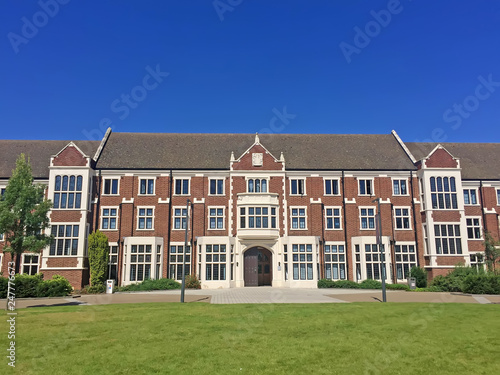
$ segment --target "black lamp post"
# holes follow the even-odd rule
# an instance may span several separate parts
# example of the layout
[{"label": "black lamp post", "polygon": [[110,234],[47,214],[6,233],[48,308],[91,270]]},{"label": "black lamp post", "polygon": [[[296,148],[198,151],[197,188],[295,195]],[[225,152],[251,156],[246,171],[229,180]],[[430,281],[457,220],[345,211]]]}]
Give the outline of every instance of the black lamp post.
[{"label": "black lamp post", "polygon": [[181,297],[181,303],[184,303],[185,289],[185,270],[186,256],[188,241],[188,237],[189,215],[189,207],[190,201],[191,200],[187,199],[186,208],[186,216],[185,237],[185,241],[183,255],[182,272],[182,276]]},{"label": "black lamp post", "polygon": [[387,302],[386,295],[386,286],[385,279],[386,281],[385,262],[385,255],[383,250],[384,248],[382,242],[382,224],[380,206],[380,198],[375,199],[371,202],[377,202],[378,204],[376,230],[377,238],[377,242],[379,249],[381,265],[382,291],[383,302]]}]

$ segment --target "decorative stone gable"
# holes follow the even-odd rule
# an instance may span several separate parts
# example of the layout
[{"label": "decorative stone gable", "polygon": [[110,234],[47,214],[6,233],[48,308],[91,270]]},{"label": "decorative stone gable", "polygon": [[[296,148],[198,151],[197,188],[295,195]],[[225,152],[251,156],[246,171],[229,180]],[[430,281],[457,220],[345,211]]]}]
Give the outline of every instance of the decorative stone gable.
[{"label": "decorative stone gable", "polygon": [[440,146],[438,146],[427,158],[425,161],[426,168],[459,168],[459,164],[458,159],[454,158],[447,150]]},{"label": "decorative stone gable", "polygon": [[88,159],[78,147],[71,142],[52,159],[52,166],[88,166]]},{"label": "decorative stone gable", "polygon": [[236,160],[231,160],[231,166],[232,170],[284,170],[284,158],[277,159],[260,143],[258,135],[256,135],[255,143],[244,153]]}]

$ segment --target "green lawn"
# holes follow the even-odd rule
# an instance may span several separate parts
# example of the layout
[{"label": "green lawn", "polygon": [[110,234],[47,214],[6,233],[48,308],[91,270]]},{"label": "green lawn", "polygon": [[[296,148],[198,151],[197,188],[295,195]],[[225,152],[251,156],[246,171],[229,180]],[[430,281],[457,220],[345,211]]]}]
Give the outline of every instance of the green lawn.
[{"label": "green lawn", "polygon": [[[348,304],[312,304],[212,305],[204,303],[177,304],[173,303],[120,305],[51,307],[18,310],[16,349],[17,353],[16,369],[8,369],[4,355],[1,373],[45,374],[313,374],[500,374],[499,344],[500,322],[500,305],[452,304],[394,304],[370,303]],[[5,318],[0,325],[2,342],[7,344]]]}]

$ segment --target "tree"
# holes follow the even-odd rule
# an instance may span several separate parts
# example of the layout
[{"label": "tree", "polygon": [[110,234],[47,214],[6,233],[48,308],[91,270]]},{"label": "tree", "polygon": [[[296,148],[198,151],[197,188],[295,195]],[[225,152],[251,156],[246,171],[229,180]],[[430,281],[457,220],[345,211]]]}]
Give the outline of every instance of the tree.
[{"label": "tree", "polygon": [[494,239],[488,231],[485,231],[485,239],[484,243],[485,249],[484,256],[486,264],[488,268],[488,271],[492,272],[496,272],[496,264],[500,257],[500,241]]},{"label": "tree", "polygon": [[109,253],[109,249],[108,238],[101,231],[97,231],[89,235],[88,240],[88,252],[90,271],[90,276],[91,286],[104,285],[107,276],[107,272]]},{"label": "tree", "polygon": [[32,170],[29,159],[26,161],[25,155],[21,153],[16,162],[16,166],[9,181],[4,194],[0,201],[0,233],[4,233],[4,238],[6,245],[2,251],[11,253],[11,259],[15,259],[15,274],[19,273],[22,253],[26,251],[38,253],[44,248],[50,244],[52,237],[44,234],[44,230],[49,227],[49,222],[48,213],[52,205],[50,201],[45,198],[45,186],[40,184],[33,184]]}]

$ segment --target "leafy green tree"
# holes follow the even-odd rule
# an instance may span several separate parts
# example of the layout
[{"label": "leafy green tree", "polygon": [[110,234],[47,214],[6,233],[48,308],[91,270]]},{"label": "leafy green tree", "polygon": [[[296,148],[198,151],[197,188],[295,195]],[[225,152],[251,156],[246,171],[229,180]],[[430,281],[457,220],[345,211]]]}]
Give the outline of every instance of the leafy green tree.
[{"label": "leafy green tree", "polygon": [[107,276],[107,272],[109,253],[109,249],[108,238],[101,231],[97,231],[89,235],[88,240],[88,252],[90,271],[90,276],[91,286],[104,285]]},{"label": "leafy green tree", "polygon": [[48,213],[52,205],[50,201],[45,198],[45,186],[40,184],[33,184],[32,170],[29,159],[26,160],[25,155],[21,153],[16,162],[16,166],[6,188],[4,195],[0,201],[0,233],[4,233],[4,238],[6,245],[2,251],[11,254],[11,259],[15,259],[15,273],[19,273],[22,253],[26,251],[38,253],[44,248],[50,244],[52,237],[44,234],[44,230],[49,227],[49,222]]},{"label": "leafy green tree", "polygon": [[484,243],[485,249],[484,256],[488,271],[495,273],[496,271],[496,264],[500,258],[500,241],[494,239],[488,231],[485,231],[485,239]]}]

